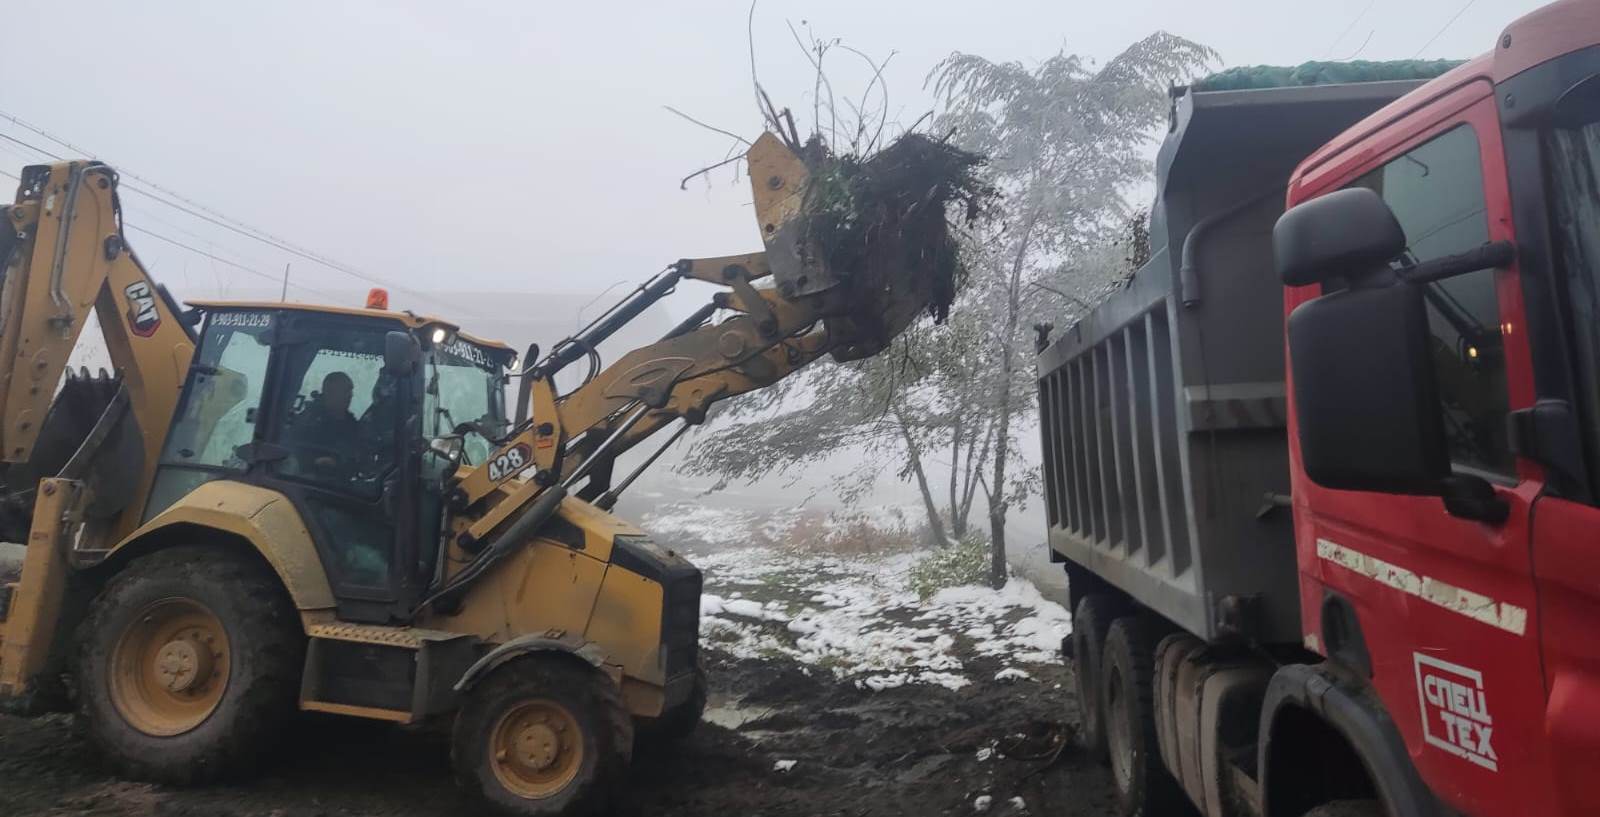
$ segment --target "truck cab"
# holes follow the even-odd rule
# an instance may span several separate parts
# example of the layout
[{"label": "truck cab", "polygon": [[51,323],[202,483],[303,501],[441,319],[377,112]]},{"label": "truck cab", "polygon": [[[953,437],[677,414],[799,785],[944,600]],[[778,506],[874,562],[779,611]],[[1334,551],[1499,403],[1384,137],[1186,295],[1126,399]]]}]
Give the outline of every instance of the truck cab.
[{"label": "truck cab", "polygon": [[[1071,641],[1087,748],[1110,762],[1122,814],[1176,813],[1191,805],[1210,817],[1588,814],[1600,812],[1592,777],[1600,762],[1600,651],[1591,627],[1600,611],[1593,552],[1600,519],[1600,170],[1600,4],[1562,0],[1510,24],[1488,53],[1419,82],[1296,83],[1219,88],[1202,83],[1175,95],[1173,127],[1160,153],[1151,261],[1092,311],[1041,346],[1039,358],[1045,494],[1052,556],[1065,564],[1075,615]],[[1427,65],[1387,65],[1391,81]]]},{"label": "truck cab", "polygon": [[1278,235],[1280,269],[1300,256],[1307,230],[1348,248],[1362,242],[1339,227],[1359,209],[1390,216],[1400,229],[1398,245],[1306,267],[1315,280],[1294,277],[1285,300],[1290,366],[1292,479],[1305,644],[1365,678],[1393,719],[1422,780],[1444,806],[1470,814],[1588,814],[1600,809],[1591,774],[1600,766],[1600,653],[1591,628],[1600,607],[1594,562],[1600,458],[1600,278],[1600,10],[1592,4],[1565,1],[1510,25],[1492,50],[1359,124],[1303,162],[1290,182],[1289,211]]}]

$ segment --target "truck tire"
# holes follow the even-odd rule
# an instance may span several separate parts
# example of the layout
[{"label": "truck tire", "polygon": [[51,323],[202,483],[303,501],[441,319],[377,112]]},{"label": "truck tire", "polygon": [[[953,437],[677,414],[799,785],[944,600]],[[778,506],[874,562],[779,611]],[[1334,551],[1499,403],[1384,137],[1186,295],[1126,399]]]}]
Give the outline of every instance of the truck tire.
[{"label": "truck tire", "polygon": [[703,717],[707,704],[707,683],[703,670],[697,670],[693,687],[689,698],[656,718],[641,719],[636,725],[636,734],[642,745],[657,747],[686,739],[693,734]]},{"label": "truck tire", "polygon": [[1162,817],[1194,813],[1191,804],[1162,762],[1158,748],[1153,703],[1153,665],[1156,636],[1148,622],[1137,616],[1125,616],[1114,621],[1109,628],[1103,655],[1101,694],[1113,783],[1120,817]]},{"label": "truck tire", "polygon": [[1304,813],[1303,817],[1386,817],[1386,812],[1376,800],[1344,800],[1326,803],[1316,807]]},{"label": "truck tire", "polygon": [[1104,595],[1085,595],[1078,604],[1072,618],[1072,654],[1080,720],[1080,739],[1088,755],[1102,764],[1109,763],[1105,722],[1105,714],[1099,689],[1101,682],[1101,661],[1107,632],[1114,615],[1114,600]]},{"label": "truck tire", "polygon": [[179,546],[136,559],[109,581],[95,600],[79,631],[79,720],[92,745],[128,778],[174,784],[193,784],[246,775],[277,746],[296,712],[304,652],[303,630],[293,606],[272,569],[252,557],[213,546]]},{"label": "truck tire", "polygon": [[502,666],[470,690],[454,723],[451,751],[452,763],[458,782],[503,813],[525,817],[582,817],[607,813],[613,794],[623,788],[632,750],[633,726],[614,682],[594,669],[567,657],[530,657]]}]

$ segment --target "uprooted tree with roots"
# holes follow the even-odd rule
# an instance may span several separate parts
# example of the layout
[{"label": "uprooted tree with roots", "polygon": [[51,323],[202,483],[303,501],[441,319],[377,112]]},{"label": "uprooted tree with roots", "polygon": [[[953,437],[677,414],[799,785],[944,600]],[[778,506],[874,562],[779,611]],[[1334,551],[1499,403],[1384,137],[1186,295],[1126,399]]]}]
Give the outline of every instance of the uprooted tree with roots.
[{"label": "uprooted tree with roots", "polygon": [[[751,482],[778,473],[798,478],[843,453],[860,461],[833,486],[846,501],[867,498],[882,473],[915,483],[925,508],[931,537],[943,545],[975,534],[970,515],[979,497],[987,514],[991,581],[996,587],[1006,580],[1006,515],[1038,490],[1037,466],[1018,454],[1024,429],[1034,409],[1030,326],[1036,321],[1070,322],[1124,275],[1125,264],[1105,262],[1120,254],[1133,212],[1127,193],[1153,171],[1146,150],[1169,111],[1169,88],[1204,70],[1216,57],[1209,48],[1159,32],[1130,47],[1099,68],[1080,56],[1061,53],[1032,68],[956,53],[935,66],[928,79],[940,107],[928,134],[914,137],[988,161],[968,166],[975,174],[964,202],[987,202],[990,189],[999,192],[987,219],[962,220],[953,254],[938,259],[952,270],[948,321],[912,328],[885,353],[869,360],[825,366],[730,406],[689,451],[683,471]],[[816,187],[820,201],[835,201],[831,179]],[[848,221],[861,208],[851,204],[840,211]]]}]

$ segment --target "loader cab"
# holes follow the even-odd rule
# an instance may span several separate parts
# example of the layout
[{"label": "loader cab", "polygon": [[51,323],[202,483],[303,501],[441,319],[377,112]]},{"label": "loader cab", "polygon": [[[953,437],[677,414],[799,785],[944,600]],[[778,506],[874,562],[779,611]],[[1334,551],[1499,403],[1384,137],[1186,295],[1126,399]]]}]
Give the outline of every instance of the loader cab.
[{"label": "loader cab", "polygon": [[[344,620],[384,623],[403,619],[436,575],[444,520],[443,485],[458,462],[479,462],[505,427],[504,373],[515,354],[507,347],[466,337],[449,324],[381,310],[355,310],[249,303],[204,303],[200,339],[158,467],[145,518],[150,519],[200,485],[221,479],[272,489],[292,503],[313,540]],[[408,366],[394,365],[396,335],[415,352]]]}]

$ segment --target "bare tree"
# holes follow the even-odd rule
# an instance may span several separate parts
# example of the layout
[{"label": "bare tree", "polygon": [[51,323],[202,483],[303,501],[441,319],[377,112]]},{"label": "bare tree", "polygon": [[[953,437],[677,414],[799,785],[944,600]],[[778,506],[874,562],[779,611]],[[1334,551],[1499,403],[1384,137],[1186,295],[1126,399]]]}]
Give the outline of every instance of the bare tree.
[{"label": "bare tree", "polygon": [[984,485],[990,521],[991,581],[998,587],[1006,578],[1005,518],[1009,509],[1036,491],[1037,479],[1030,464],[1017,462],[1015,430],[1022,415],[1033,410],[1031,373],[1022,360],[1028,346],[1026,313],[1038,308],[1029,286],[1049,271],[1105,242],[1107,232],[1125,223],[1131,212],[1125,191],[1152,170],[1142,151],[1168,112],[1170,86],[1206,68],[1216,57],[1211,49],[1160,31],[1131,46],[1097,71],[1078,55],[1059,54],[1030,69],[1016,62],[996,63],[975,55],[955,53],[935,67],[928,78],[944,107],[935,128],[952,131],[962,146],[989,156],[993,183],[1002,192],[1005,217],[994,234],[973,236],[981,261],[973,266],[994,329],[991,352],[993,451]]},{"label": "bare tree", "polygon": [[988,509],[992,583],[1006,581],[1005,514],[1039,490],[1038,470],[1018,456],[1018,432],[1035,407],[1027,328],[1033,321],[1079,314],[1124,275],[1126,251],[1118,243],[1136,218],[1125,193],[1153,171],[1144,151],[1167,113],[1170,86],[1205,68],[1215,57],[1209,48],[1160,32],[1135,44],[1098,70],[1078,56],[1058,54],[1033,69],[959,53],[942,61],[928,77],[942,108],[932,130],[989,159],[985,178],[1001,191],[1000,217],[968,229],[959,248],[969,277],[943,326],[915,326],[879,357],[844,365],[823,365],[728,407],[693,446],[682,468],[690,472],[752,481],[776,473],[798,476],[842,449],[860,456],[863,465],[834,485],[846,502],[866,496],[882,472],[916,484],[934,541],[944,544],[971,536],[970,513],[980,492]]}]

